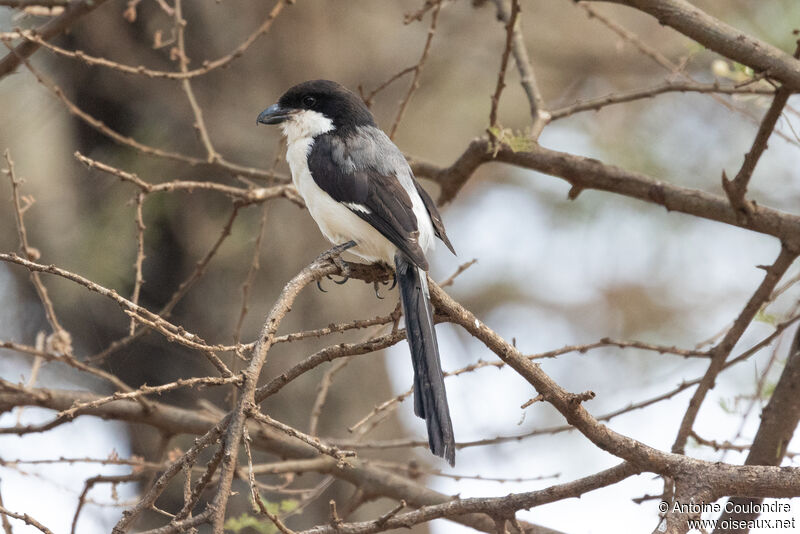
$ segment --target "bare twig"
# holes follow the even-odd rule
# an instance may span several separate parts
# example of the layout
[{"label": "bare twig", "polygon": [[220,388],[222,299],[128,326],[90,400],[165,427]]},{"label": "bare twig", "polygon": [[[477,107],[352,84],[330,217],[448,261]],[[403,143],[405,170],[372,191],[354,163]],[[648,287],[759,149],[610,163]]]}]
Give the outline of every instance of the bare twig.
[{"label": "bare twig", "polygon": [[389,78],[384,82],[380,84],[374,89],[368,93],[364,95],[363,88],[359,86],[359,90],[361,94],[361,97],[367,107],[371,107],[374,101],[375,96],[394,82],[403,77],[403,76],[416,70],[416,65],[408,67],[401,70]]},{"label": "bare twig", "polygon": [[[143,205],[145,197],[145,193],[141,192],[136,195],[136,211],[137,251],[136,259],[134,264],[135,274],[134,288],[131,299],[133,303],[138,305],[141,287],[144,282],[142,272],[145,257],[144,248],[144,232],[146,228],[143,217]],[[132,317],[130,324],[129,335],[134,335],[136,322]]]},{"label": "bare twig", "polygon": [[312,409],[309,421],[309,435],[314,436],[318,436],[318,425],[334,376],[349,363],[350,359],[341,359],[336,362],[325,372],[317,387],[317,394]]},{"label": "bare twig", "polygon": [[[20,250],[25,257],[34,261],[39,260],[40,252],[29,245],[23,215],[33,202],[31,198],[26,198],[26,205],[22,205],[19,192],[21,182],[16,178],[13,160],[11,158],[10,151],[6,148],[4,155],[7,167],[5,171],[8,175],[11,183],[15,217],[20,245]],[[70,356],[72,352],[71,337],[59,322],[47,290],[37,272],[30,272],[30,279],[35,288],[44,309],[46,317],[53,330],[55,345],[62,352]]]},{"label": "bare twig", "polygon": [[797,67],[797,61],[789,54],[768,43],[754,38],[711,16],[686,0],[610,0],[616,3],[630,6],[653,16],[661,23],[671,27],[706,47],[732,60],[748,66],[757,72],[767,72],[770,76],[795,89],[800,89],[800,71]]},{"label": "bare twig", "polygon": [[[123,135],[110,128],[104,123],[84,111],[67,98],[62,89],[45,76],[26,59],[21,59],[22,62],[41,84],[58,98],[67,109],[71,113],[102,134],[120,144],[134,149],[146,155],[168,159],[185,163],[193,166],[210,164],[207,160],[161,149],[143,144],[128,136]],[[231,163],[221,157],[212,162],[211,166],[236,174],[256,178],[265,178],[270,179],[274,178],[274,174],[260,170]],[[3,44],[10,48],[4,40]]]},{"label": "bare twig", "polygon": [[175,180],[154,184],[141,179],[138,175],[124,171],[88,157],[78,152],[74,152],[76,159],[91,169],[96,169],[116,177],[123,181],[131,183],[137,187],[144,193],[168,192],[183,191],[190,192],[198,190],[216,191],[237,200],[243,205],[247,205],[281,197],[287,198],[300,206],[304,206],[302,199],[291,184],[279,185],[267,187],[245,189],[211,181]]},{"label": "bare twig", "polygon": [[242,390],[235,409],[231,414],[224,443],[226,451],[220,467],[220,479],[217,492],[209,508],[212,512],[214,534],[222,534],[226,507],[236,467],[236,458],[247,414],[257,405],[256,387],[261,370],[265,363],[269,350],[274,343],[275,333],[282,320],[289,311],[296,297],[305,286],[322,276],[334,273],[340,268],[328,260],[311,264],[297,275],[287,284],[267,317],[247,369],[243,373],[243,381]]},{"label": "bare twig", "polygon": [[[800,421],[800,405],[797,401],[796,388],[800,378],[800,330],[798,330],[791,345],[785,367],[769,401],[762,411],[760,424],[745,462],[746,465],[780,465],[787,455],[787,448]],[[728,519],[747,522],[759,516],[758,512],[754,511],[754,506],[761,503],[763,499],[746,497],[734,497],[729,500],[730,508],[726,506],[720,520]]]},{"label": "bare twig", "polygon": [[79,517],[82,510],[87,501],[87,496],[89,492],[95,485],[103,483],[111,484],[115,485],[121,483],[138,482],[144,475],[144,473],[136,473],[127,475],[99,475],[85,479],[84,487],[79,497],[78,501],[71,525],[70,533],[75,534]]},{"label": "bare twig", "polygon": [[[254,244],[252,257],[245,280],[242,285],[242,302],[240,312],[234,330],[233,337],[234,343],[238,346],[241,340],[241,332],[249,307],[248,307],[250,291],[254,282],[256,273],[260,267],[259,258],[261,251],[261,247],[267,224],[268,216],[267,204],[263,206],[258,232]],[[231,366],[235,374],[238,371],[238,363],[234,360]],[[240,350],[236,352],[238,356],[243,357]]]},{"label": "bare twig", "polygon": [[[44,40],[48,40],[68,30],[75,22],[95,9],[103,5],[106,0],[72,0],[68,4],[61,14],[35,29],[35,33]],[[39,44],[30,41],[26,41],[13,48],[0,62],[0,79],[15,70],[21,62],[38,50]]]},{"label": "bare twig", "polygon": [[[0,348],[10,349],[25,354],[47,361],[55,361],[63,363],[78,370],[105,380],[120,390],[127,392],[134,391],[127,384],[112,373],[93,367],[82,362],[61,352],[54,352],[52,349],[48,350],[43,350],[33,347],[13,342],[0,341]],[[145,401],[144,405],[148,405]]]},{"label": "bare twig", "polygon": [[[733,180],[729,180],[723,170],[722,181],[722,186],[732,205],[742,216],[747,217],[757,208],[754,203],[745,199],[748,185],[760,157],[767,148],[767,141],[771,136],[789,98],[795,91],[784,85],[777,90],[770,106],[762,120],[751,148],[745,156],[744,162]],[[794,58],[800,58],[800,41],[794,53]]]},{"label": "bare twig", "polygon": [[[531,129],[531,138],[535,141],[551,118],[549,113],[545,110],[543,97],[537,83],[525,42],[520,18],[518,14],[512,30],[511,51],[514,56],[516,66],[520,76],[520,82],[528,100],[532,122]],[[502,21],[508,24],[513,16],[514,0],[511,4],[511,13],[507,8],[504,0],[495,0],[498,15]]]},{"label": "bare twig", "polygon": [[[589,5],[589,0],[578,2],[578,5],[586,11],[590,17],[598,20],[615,33],[638,49],[643,54],[670,72],[672,76],[678,76],[685,80],[696,82],[694,78],[685,72],[682,65],[673,62],[655,48],[647,44],[638,36],[610,18],[603,15]],[[697,11],[696,21],[700,19],[702,14],[709,18],[703,23],[725,25],[719,21],[715,21],[683,0],[670,0],[664,4],[673,4],[666,10],[676,9],[680,11],[690,10],[687,16],[692,17],[692,11]],[[718,95],[711,92],[710,96],[718,103],[726,108],[743,116],[753,123],[758,123],[757,118],[747,111],[723,99]],[[754,42],[756,47],[760,47],[770,59],[762,58],[768,61],[773,60],[775,51],[782,53],[767,43],[760,43],[751,38]],[[727,26],[725,30],[733,30],[736,34],[736,47],[741,46],[741,41],[746,39],[745,35]],[[643,0],[636,7],[641,9],[647,3],[646,11],[659,6],[653,6],[651,1]],[[776,132],[788,142],[796,142],[781,132]],[[719,26],[713,26],[709,33],[718,32]],[[622,3],[629,3],[624,0],[611,0]],[[768,72],[755,69],[760,73]],[[687,12],[680,15],[686,16]],[[726,37],[730,37],[730,33]]]},{"label": "bare twig", "polygon": [[[191,512],[197,504],[201,495],[211,481],[218,467],[224,453],[224,447],[220,446],[206,465],[200,478],[195,485],[187,499],[185,499],[183,507],[175,516],[176,521],[191,517]],[[194,462],[194,459],[187,458],[184,463],[185,466],[189,462]]]},{"label": "bare twig", "polygon": [[685,92],[708,93],[727,94],[731,95],[744,94],[771,95],[775,94],[775,89],[762,87],[757,85],[740,87],[736,86],[722,86],[717,82],[706,84],[687,81],[667,81],[652,87],[611,94],[584,101],[579,101],[571,105],[556,109],[550,111],[552,122],[585,111],[597,111],[607,106],[655,97],[661,94],[672,92]]},{"label": "bare twig", "polygon": [[[0,514],[0,521],[2,524],[4,534],[13,534],[13,530],[6,514]],[[4,506],[2,498],[2,494],[0,491],[0,509]]]},{"label": "bare twig", "polygon": [[169,383],[156,386],[142,386],[133,391],[123,393],[117,392],[111,395],[88,402],[81,403],[77,403],[67,410],[60,411],[57,417],[62,417],[68,419],[72,419],[81,412],[116,401],[121,400],[134,399],[141,396],[161,393],[185,387],[206,386],[212,386],[232,384],[239,384],[242,378],[238,376],[231,376],[229,377],[200,377],[184,379],[180,379]]},{"label": "bare twig", "polygon": [[665,207],[671,211],[677,211],[775,236],[792,247],[800,249],[800,216],[760,205],[758,211],[745,221],[740,220],[727,198],[715,195],[699,190],[680,186],[637,172],[606,164],[594,159],[547,149],[537,145],[526,151],[515,151],[503,145],[494,156],[489,150],[491,143],[486,139],[475,139],[451,166],[443,168],[417,162],[412,164],[415,175],[431,178],[441,185],[440,203],[446,203],[453,199],[479,166],[490,161],[499,161],[563,178],[577,190],[594,189],[612,192]]},{"label": "bare twig", "polygon": [[[194,126],[202,143],[205,148],[207,155],[207,162],[212,163],[219,160],[220,156],[213,147],[203,115],[202,110],[198,103],[189,78],[185,77],[181,80],[182,88],[187,97],[193,113],[195,120]],[[185,32],[186,22],[182,15],[182,4],[181,0],[175,0],[174,5],[174,11],[177,57],[180,67],[180,71],[185,75],[188,73],[188,66],[189,60],[186,54],[184,32]]]},{"label": "bare twig", "polygon": [[[127,74],[140,75],[151,78],[162,78],[176,80],[189,79],[204,75],[214,70],[228,66],[231,62],[243,55],[252,44],[269,31],[274,21],[286,5],[292,3],[286,0],[279,0],[259,27],[231,52],[217,59],[203,61],[200,68],[177,72],[152,70],[140,65],[136,66],[125,65],[105,58],[91,56],[81,51],[70,51],[47,42],[39,33],[23,30],[19,32],[19,37],[43,47],[56,54],[81,61],[92,66],[101,66],[122,72]],[[38,5],[42,5],[48,2],[62,2],[66,3],[70,0],[47,0],[43,2],[39,0],[29,0]],[[170,16],[174,16],[174,9],[169,8],[164,11]],[[20,0],[0,0],[0,6],[3,1],[7,2]]]},{"label": "bare twig", "polygon": [[252,409],[247,415],[257,421],[273,427],[288,435],[298,439],[317,449],[321,453],[333,457],[338,461],[342,461],[346,458],[355,456],[355,452],[346,450],[341,450],[337,447],[324,444],[317,438],[304,433],[290,426],[275,420],[267,415]]},{"label": "bare twig", "polygon": [[32,517],[25,513],[21,514],[13,512],[4,507],[5,506],[0,505],[0,513],[5,517],[9,517],[23,521],[24,523],[33,527],[39,530],[44,534],[53,534],[53,532]]},{"label": "bare twig", "polygon": [[[21,265],[34,272],[42,272],[56,275],[72,281],[116,302],[125,311],[142,320],[149,321],[154,326],[160,326],[159,330],[165,333],[172,332],[176,338],[185,338],[182,329],[170,323],[158,315],[118,295],[116,291],[108,289],[81,276],[51,265],[47,266],[26,260],[14,254],[0,253],[0,260]],[[206,354],[220,371],[223,376],[231,376],[230,372],[222,362],[212,355]],[[113,375],[116,380],[115,385],[126,388],[126,392],[131,390]],[[78,362],[74,365],[80,365],[88,369],[87,365]],[[100,371],[95,369],[93,375]]]},{"label": "bare twig", "polygon": [[515,510],[526,509],[570,497],[577,497],[592,490],[611,485],[638,473],[637,469],[630,464],[624,463],[612,468],[578,480],[541,490],[492,498],[454,499],[446,503],[422,507],[414,511],[398,515],[399,509],[395,509],[375,520],[358,523],[347,523],[336,521],[329,525],[316,527],[311,530],[304,531],[299,534],[370,534],[392,529],[409,528],[417,524],[443,517],[452,518],[463,514],[486,513],[493,515],[502,511],[507,514],[512,514]]},{"label": "bare twig", "polygon": [[[724,451],[747,452],[751,450],[752,445],[738,445],[726,440],[722,442],[704,438],[698,434],[693,430],[690,434],[691,438],[701,445],[709,447],[717,451]],[[800,452],[785,451],[783,456],[791,459],[800,456]]]},{"label": "bare twig", "polygon": [[[507,17],[500,19],[505,21],[506,35],[505,45],[501,57],[501,61],[494,93],[491,98],[491,107],[489,119],[489,123],[490,129],[497,127],[497,116],[500,99],[502,92],[505,87],[505,78],[509,56],[510,56],[513,42],[514,30],[520,10],[520,4],[519,0],[511,0],[511,10]],[[499,13],[504,7],[503,0],[497,0],[498,8]],[[490,131],[490,136],[492,140],[496,140],[496,135]]]},{"label": "bare twig", "polygon": [[414,75],[405,96],[400,104],[389,134],[390,139],[393,139],[399,125],[405,113],[408,104],[413,94],[419,86],[419,80],[422,69],[427,59],[432,41],[435,34],[439,15],[441,10],[441,5],[443,0],[435,0],[435,5],[431,17],[431,21],[423,51],[418,62],[413,68]]},{"label": "bare twig", "polygon": [[720,343],[711,349],[711,358],[708,369],[689,403],[672,447],[674,453],[683,454],[685,450],[685,445],[705,396],[714,385],[717,376],[724,367],[727,358],[745,330],[796,258],[798,254],[783,246],[779,255],[771,267],[766,268],[766,275]]},{"label": "bare twig", "polygon": [[[203,276],[210,261],[216,254],[222,244],[230,234],[232,226],[241,208],[240,204],[234,204],[231,215],[222,230],[220,235],[204,257],[196,264],[195,268],[188,278],[183,281],[164,306],[156,315],[138,306],[124,308],[134,313],[135,317],[147,320],[164,327],[178,338],[191,342],[198,340],[198,336],[187,336],[184,331],[167,322],[164,318],[169,316],[172,310],[198,280]],[[115,351],[127,345],[139,336],[146,332],[146,330],[140,330],[133,335],[130,335],[114,342],[101,352],[88,358],[90,362],[98,362],[102,361]],[[219,369],[220,362],[214,362]],[[205,347],[204,350],[213,350]]]},{"label": "bare twig", "polygon": [[[221,421],[203,436],[195,441],[194,445],[179,458],[172,462],[156,481],[144,494],[136,505],[124,513],[113,529],[114,534],[121,534],[129,531],[140,514],[152,506],[172,479],[182,471],[184,465],[194,463],[199,453],[207,447],[217,441],[222,435],[224,425]],[[198,524],[206,521],[214,509],[209,507],[203,513],[193,518]],[[176,520],[180,520],[180,517],[176,516]]]}]

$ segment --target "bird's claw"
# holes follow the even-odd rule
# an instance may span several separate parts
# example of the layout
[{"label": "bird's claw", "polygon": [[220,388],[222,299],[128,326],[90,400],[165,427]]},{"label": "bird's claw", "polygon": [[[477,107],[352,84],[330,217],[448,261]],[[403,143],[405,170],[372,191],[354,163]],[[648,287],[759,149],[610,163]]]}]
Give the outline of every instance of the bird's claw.
[{"label": "bird's claw", "polygon": [[376,281],[373,282],[373,283],[375,294],[377,298],[382,300],[385,298],[379,295],[379,286],[380,282]]},{"label": "bird's claw", "polygon": [[[390,283],[387,281],[374,281],[373,283],[376,297],[382,300],[385,298],[379,295],[379,284],[384,286]],[[392,284],[389,288],[389,292],[390,291],[395,288],[397,283],[397,279],[396,274],[393,278]]]},{"label": "bird's claw", "polygon": [[[315,262],[330,261],[338,267],[344,279],[337,281],[333,280],[329,274],[324,276],[339,285],[346,283],[350,277],[350,269],[348,264],[340,258],[341,253],[356,245],[355,241],[350,241],[333,247],[316,258]],[[317,280],[317,286],[320,291],[327,292],[321,285],[321,280]]]}]

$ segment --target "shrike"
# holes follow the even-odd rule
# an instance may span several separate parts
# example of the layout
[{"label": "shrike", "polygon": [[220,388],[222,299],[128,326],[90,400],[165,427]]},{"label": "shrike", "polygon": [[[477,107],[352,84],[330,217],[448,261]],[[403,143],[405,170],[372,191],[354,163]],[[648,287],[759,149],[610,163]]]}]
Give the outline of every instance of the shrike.
[{"label": "shrike", "polygon": [[325,80],[315,80],[302,83],[291,88],[258,116],[257,121],[264,124],[280,124],[287,141],[287,159],[295,185],[324,236],[335,245],[344,245],[352,241],[349,251],[370,262],[381,262],[395,266],[414,371],[414,409],[417,416],[426,420],[430,451],[455,465],[455,444],[440,361],[426,274],[428,262],[424,253],[433,249],[436,236],[455,254],[435,205],[417,182],[404,156],[383,131],[378,128],[371,113],[358,96],[337,83]]}]

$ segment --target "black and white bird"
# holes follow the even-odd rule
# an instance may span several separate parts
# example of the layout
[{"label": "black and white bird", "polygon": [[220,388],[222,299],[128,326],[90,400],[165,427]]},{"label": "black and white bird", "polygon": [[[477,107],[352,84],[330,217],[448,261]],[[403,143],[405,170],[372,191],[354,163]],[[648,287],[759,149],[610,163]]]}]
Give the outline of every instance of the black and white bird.
[{"label": "black and white bird", "polygon": [[426,420],[430,450],[454,466],[455,444],[435,331],[426,273],[428,264],[425,253],[433,249],[436,236],[455,254],[435,204],[417,182],[403,154],[377,125],[371,113],[358,96],[336,82],[316,79],[294,86],[257,117],[258,124],[280,124],[287,141],[287,159],[295,185],[324,236],[336,246],[352,241],[356,244],[348,250],[367,261],[394,265],[402,303],[414,370],[414,409],[417,416]]}]

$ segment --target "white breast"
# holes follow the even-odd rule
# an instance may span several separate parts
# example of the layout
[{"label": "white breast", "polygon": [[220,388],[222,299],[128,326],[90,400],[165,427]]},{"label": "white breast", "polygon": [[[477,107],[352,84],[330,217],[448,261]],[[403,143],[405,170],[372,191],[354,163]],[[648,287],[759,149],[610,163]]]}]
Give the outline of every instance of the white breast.
[{"label": "white breast", "polygon": [[[287,138],[287,158],[291,171],[293,183],[304,200],[309,212],[326,238],[335,245],[342,244],[352,240],[358,244],[349,251],[369,262],[382,261],[393,267],[397,248],[378,231],[343,204],[336,201],[316,184],[308,167],[308,155],[316,136],[334,130],[332,122],[322,114],[312,111],[303,111],[281,124],[284,134]],[[413,211],[417,219],[420,232],[419,242],[424,252],[433,247],[434,241],[433,227],[426,209],[412,181],[409,173],[398,177],[411,198]]]}]

